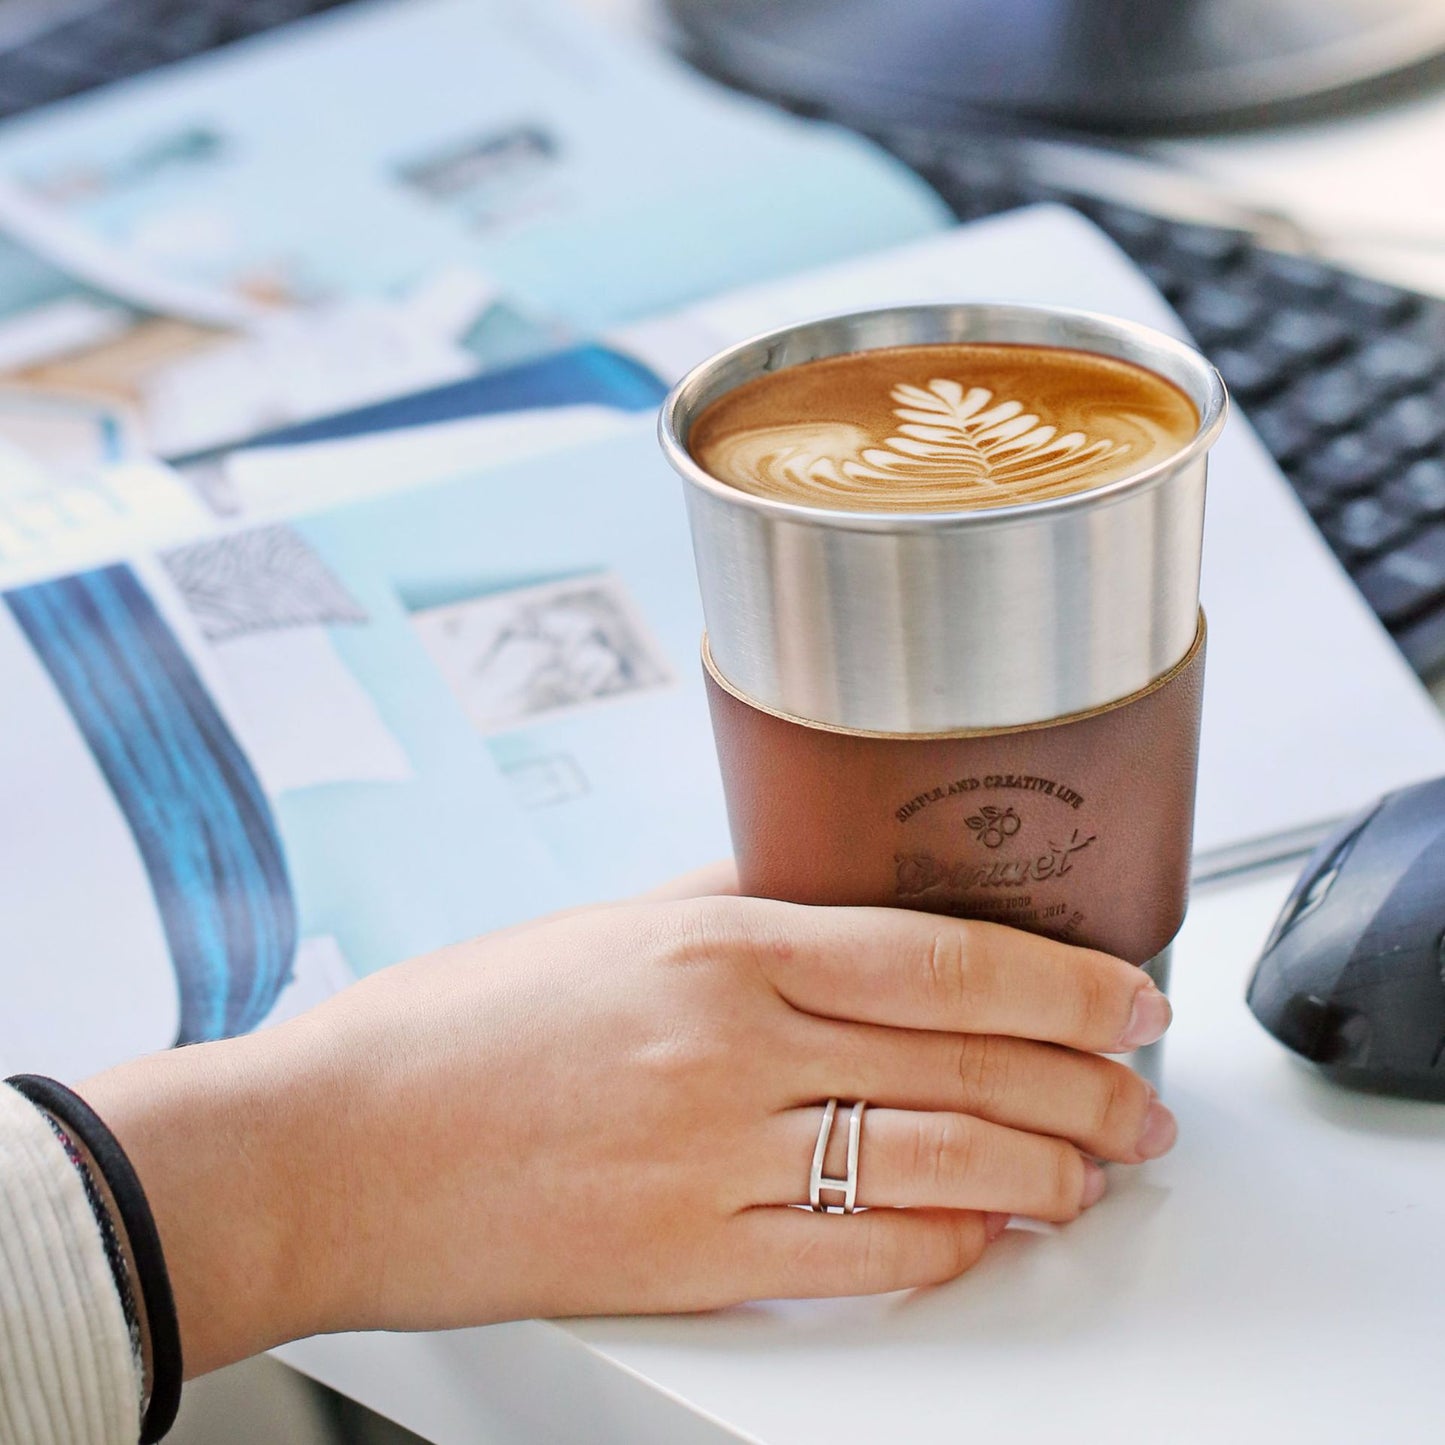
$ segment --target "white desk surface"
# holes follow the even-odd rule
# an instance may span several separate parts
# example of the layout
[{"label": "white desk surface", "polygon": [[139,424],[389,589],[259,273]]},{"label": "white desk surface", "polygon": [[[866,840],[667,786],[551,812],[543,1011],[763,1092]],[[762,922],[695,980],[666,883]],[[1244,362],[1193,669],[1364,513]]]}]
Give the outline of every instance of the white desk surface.
[{"label": "white desk surface", "polygon": [[1445,1108],[1341,1092],[1295,1062],[1254,1023],[1241,998],[1247,975],[1290,880],[1282,873],[1200,893],[1177,946],[1173,992],[1178,1013],[1165,1058],[1165,1093],[1181,1120],[1181,1142],[1169,1158],[1136,1170],[1113,1168],[1111,1194],[1084,1219],[1052,1236],[1009,1232],[970,1276],[933,1291],[868,1300],[761,1305],[700,1317],[517,1325],[431,1337],[353,1337],[305,1342],[282,1357],[442,1445],[508,1441],[701,1442],[743,1438],[773,1445],[835,1445],[893,1439],[917,1442],[1154,1441],[1404,1445],[1437,1437],[1445,1401],[1439,1354],[1445,1334]]}]

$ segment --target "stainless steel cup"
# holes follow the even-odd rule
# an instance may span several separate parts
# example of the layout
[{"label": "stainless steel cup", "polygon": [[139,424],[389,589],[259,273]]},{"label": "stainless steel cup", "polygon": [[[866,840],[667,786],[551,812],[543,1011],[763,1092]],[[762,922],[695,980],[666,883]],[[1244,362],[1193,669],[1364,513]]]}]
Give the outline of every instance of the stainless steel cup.
[{"label": "stainless steel cup", "polygon": [[[1138,324],[1088,313],[1017,305],[954,304],[871,311],[791,326],[741,343],[700,364],[674,388],[661,410],[660,443],[685,486],[707,630],[703,651],[744,891],[810,902],[882,902],[994,918],[1120,952],[1163,973],[1159,958],[1183,918],[1192,816],[1203,634],[1198,595],[1208,449],[1224,424],[1227,396],[1217,371],[1191,347]],[[1071,347],[1137,363],[1182,388],[1200,413],[1196,433],[1172,456],[1116,481],[1057,498],[998,508],[921,514],[826,510],[749,495],[709,475],[688,453],[689,428],[709,402],[750,379],[816,359],[883,347],[972,341]]]}]

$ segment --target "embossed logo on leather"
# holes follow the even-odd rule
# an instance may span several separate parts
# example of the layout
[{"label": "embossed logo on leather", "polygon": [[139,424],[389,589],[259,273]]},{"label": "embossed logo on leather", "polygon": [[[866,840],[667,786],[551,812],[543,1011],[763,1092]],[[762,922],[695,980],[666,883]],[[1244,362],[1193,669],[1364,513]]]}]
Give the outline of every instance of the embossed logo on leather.
[{"label": "embossed logo on leather", "polygon": [[1072,871],[1075,856],[1094,843],[1097,835],[1075,829],[1065,842],[1048,841],[1045,852],[1020,858],[997,858],[985,863],[941,860],[928,851],[895,854],[897,896],[902,899],[930,898],[936,895],[955,895],[977,889],[1022,887],[1029,883],[1062,877]]},{"label": "embossed logo on leather", "polygon": [[999,847],[1009,838],[1018,833],[1022,825],[1022,819],[1012,806],[1002,809],[992,806],[984,806],[976,813],[966,818],[966,824],[984,846],[991,849]]}]

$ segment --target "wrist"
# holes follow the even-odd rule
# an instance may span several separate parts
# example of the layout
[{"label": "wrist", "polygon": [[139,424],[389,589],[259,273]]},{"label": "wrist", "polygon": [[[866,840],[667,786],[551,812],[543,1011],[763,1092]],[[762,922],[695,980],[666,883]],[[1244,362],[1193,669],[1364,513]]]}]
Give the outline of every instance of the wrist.
[{"label": "wrist", "polygon": [[149,1201],[169,1269],[188,1378],[321,1328],[325,1305],[316,1245],[327,1233],[315,1227],[319,1198],[308,1182],[318,1145],[297,1088],[289,1087],[294,1067],[284,1042],[270,1035],[184,1048],[132,1062],[89,1080],[78,1090],[125,1148]]}]

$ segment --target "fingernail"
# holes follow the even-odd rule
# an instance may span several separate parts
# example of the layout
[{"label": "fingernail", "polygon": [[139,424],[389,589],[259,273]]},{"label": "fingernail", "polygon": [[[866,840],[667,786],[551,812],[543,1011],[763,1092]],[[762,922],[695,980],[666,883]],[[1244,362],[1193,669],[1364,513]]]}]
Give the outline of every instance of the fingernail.
[{"label": "fingernail", "polygon": [[1096,1163],[1090,1160],[1084,1160],[1085,1178],[1081,1207],[1086,1209],[1097,1203],[1106,1191],[1107,1182],[1104,1170]]},{"label": "fingernail", "polygon": [[1170,1110],[1161,1103],[1156,1102],[1151,1104],[1146,1113],[1143,1128],[1136,1145],[1137,1152],[1143,1159],[1154,1159],[1168,1152],[1174,1145],[1178,1132],[1177,1122]]},{"label": "fingernail", "polygon": [[1011,1216],[1005,1213],[990,1212],[986,1214],[985,1219],[986,1238],[990,1243],[994,1241],[1007,1229]]},{"label": "fingernail", "polygon": [[1166,1032],[1172,1019],[1172,1009],[1166,997],[1151,983],[1136,992],[1129,1022],[1117,1046],[1122,1051],[1130,1051],[1155,1042]]}]

